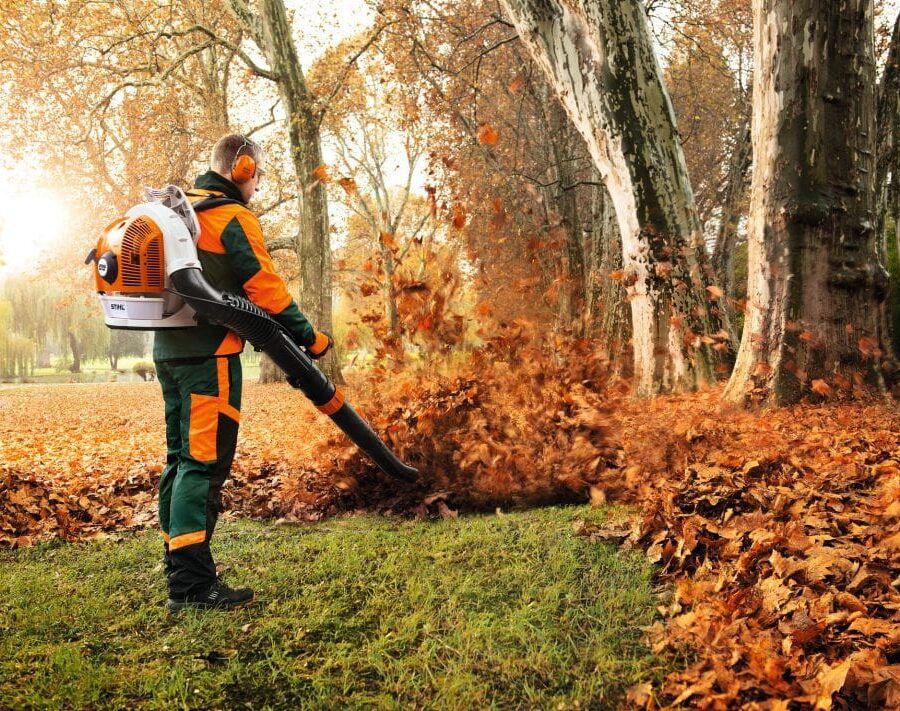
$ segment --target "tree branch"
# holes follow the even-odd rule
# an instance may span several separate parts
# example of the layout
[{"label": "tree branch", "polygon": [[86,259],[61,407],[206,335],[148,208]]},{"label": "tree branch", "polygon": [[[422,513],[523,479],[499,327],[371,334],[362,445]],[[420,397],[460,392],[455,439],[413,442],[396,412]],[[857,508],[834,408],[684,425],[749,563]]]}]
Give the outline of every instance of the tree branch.
[{"label": "tree branch", "polygon": [[264,37],[260,18],[252,11],[247,3],[243,0],[228,0],[228,8],[239,22],[245,27],[258,47],[262,48],[264,45]]},{"label": "tree branch", "polygon": [[288,195],[278,199],[273,203],[262,208],[255,210],[254,211],[257,217],[261,217],[273,211],[282,205],[293,201],[297,199],[297,195]]},{"label": "tree branch", "polygon": [[[275,73],[269,69],[258,65],[242,49],[231,42],[219,36],[212,30],[201,24],[197,24],[183,30],[175,31],[159,31],[158,37],[172,38],[186,35],[198,32],[204,34],[217,44],[228,49],[241,59],[248,68],[256,75],[274,82],[280,81],[280,77]],[[248,28],[252,35],[254,33]]]},{"label": "tree branch", "polygon": [[266,246],[269,252],[273,252],[277,250],[292,250],[296,249],[297,242],[295,237],[280,237],[266,243]]},{"label": "tree branch", "polygon": [[360,48],[347,62],[340,76],[333,87],[329,95],[322,103],[315,122],[320,126],[332,101],[340,90],[344,83],[351,69],[362,55],[367,51],[378,38],[385,29],[397,23],[397,19],[379,26]]}]

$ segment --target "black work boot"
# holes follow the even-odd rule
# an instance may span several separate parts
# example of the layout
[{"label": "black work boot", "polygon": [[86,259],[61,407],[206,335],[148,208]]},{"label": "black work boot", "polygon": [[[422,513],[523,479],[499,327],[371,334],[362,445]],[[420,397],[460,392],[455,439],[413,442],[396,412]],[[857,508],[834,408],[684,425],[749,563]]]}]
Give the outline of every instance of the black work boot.
[{"label": "black work boot", "polygon": [[254,591],[248,588],[233,589],[217,581],[202,594],[190,595],[180,599],[169,598],[167,602],[168,609],[172,612],[188,608],[228,610],[241,608],[253,602],[255,598]]}]

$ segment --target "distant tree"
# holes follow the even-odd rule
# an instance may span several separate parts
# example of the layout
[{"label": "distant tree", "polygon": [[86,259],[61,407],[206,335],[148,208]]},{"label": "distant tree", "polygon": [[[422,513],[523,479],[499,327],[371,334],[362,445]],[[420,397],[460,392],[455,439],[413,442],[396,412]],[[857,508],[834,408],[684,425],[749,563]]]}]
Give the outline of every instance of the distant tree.
[{"label": "distant tree", "polygon": [[110,331],[106,326],[94,295],[79,288],[70,286],[67,290],[60,292],[53,308],[48,326],[50,332],[63,347],[68,349],[71,354],[70,371],[74,373],[80,373],[83,361],[107,357],[109,351]]},{"label": "distant tree", "polygon": [[452,227],[450,234],[475,270],[469,276],[479,296],[480,311],[500,320],[527,318],[543,326],[539,332],[567,332],[592,335],[602,314],[619,309],[619,301],[607,305],[605,297],[623,298],[624,288],[601,289],[610,280],[596,256],[609,238],[618,239],[618,233],[598,229],[593,208],[607,192],[593,169],[585,142],[563,110],[511,26],[492,2],[406,2],[396,0],[379,4],[391,29],[380,48],[393,67],[396,85],[422,87],[416,107],[418,130],[427,133],[429,182],[433,203]]},{"label": "distant tree", "polygon": [[895,20],[884,68],[877,92],[877,160],[876,188],[877,196],[877,225],[880,256],[889,267],[892,277],[891,294],[884,320],[891,333],[892,352],[895,357],[900,353],[900,281],[900,242],[897,232],[897,226],[900,222],[900,13]]},{"label": "distant tree", "polygon": [[735,284],[734,275],[740,232],[748,211],[752,150],[751,146],[752,10],[750,0],[677,0],[657,8],[654,19],[670,35],[668,61],[665,73],[666,82],[671,94],[697,207],[718,284],[730,299],[745,292],[745,284]]},{"label": "distant tree", "polygon": [[0,289],[0,296],[9,304],[8,327],[9,332],[18,334],[32,343],[35,350],[44,350],[53,338],[49,325],[54,314],[54,307],[57,299],[55,285],[35,277],[17,276],[7,278]]},{"label": "distant tree", "polygon": [[14,335],[11,330],[11,326],[12,306],[7,300],[0,298],[0,376],[7,376],[11,375],[11,342]]},{"label": "distant tree", "polygon": [[113,330],[110,334],[108,353],[108,358],[111,370],[118,370],[118,362],[120,358],[130,356],[146,356],[148,343],[147,334],[141,331]]},{"label": "distant tree", "polygon": [[83,282],[63,280],[50,276],[43,278],[21,276],[6,280],[0,292],[3,303],[7,304],[4,331],[14,337],[19,351],[28,344],[30,362],[36,361],[38,354],[50,348],[61,353],[70,352],[67,361],[72,372],[80,372],[83,359],[105,358],[109,355],[110,331],[106,327],[96,297],[83,287]]},{"label": "distant tree", "polygon": [[[397,356],[402,356],[404,343],[399,304],[407,278],[416,278],[401,268],[408,259],[424,259],[441,223],[423,193],[416,195],[415,178],[426,166],[428,133],[417,119],[418,88],[396,82],[390,67],[376,59],[367,59],[364,66],[352,67],[348,72],[340,92],[334,95],[323,121],[324,138],[333,148],[338,161],[321,176],[339,188],[339,199],[358,220],[354,223],[365,228],[351,232],[354,248],[362,252],[367,266],[360,287],[367,292],[373,282],[382,296],[387,329],[384,339]],[[314,69],[317,78],[328,65],[336,63],[331,54],[344,54],[339,46],[336,53],[328,53]],[[432,184],[429,188],[433,193],[437,188]]]},{"label": "distant tree", "polygon": [[[276,191],[275,204],[296,203],[291,237],[273,240],[270,250],[289,249],[298,256],[301,307],[319,329],[331,330],[331,251],[325,186],[315,171],[322,164],[319,127],[330,102],[310,93],[298,57],[289,16],[282,0],[263,0],[254,4],[236,0],[107,3],[79,0],[69,3],[50,3],[15,12],[18,1],[9,8],[11,16],[19,14],[0,43],[0,66],[17,88],[21,117],[19,134],[66,149],[65,164],[85,167],[121,208],[133,202],[142,185],[185,181],[188,169],[215,136],[228,127],[233,100],[249,88],[254,97],[272,96],[267,87],[274,87],[277,96],[264,113],[264,123],[248,131],[284,123],[294,177],[292,189]],[[335,379],[341,380],[335,361],[328,356],[323,366]],[[73,145],[85,160],[71,161]],[[286,120],[277,113],[279,103]],[[332,83],[340,85],[340,73]]]},{"label": "distant tree", "polygon": [[[0,74],[8,83],[10,104],[7,119],[17,139],[9,148],[15,152],[33,146],[41,161],[57,170],[78,191],[85,203],[122,210],[142,197],[144,186],[174,182],[183,186],[194,163],[227,124],[226,87],[240,34],[221,3],[180,0],[176,4],[145,1],[102,3],[91,0],[76,0],[66,3],[12,3],[22,8],[5,26],[0,45]],[[229,40],[194,42],[196,34],[208,23]]]}]

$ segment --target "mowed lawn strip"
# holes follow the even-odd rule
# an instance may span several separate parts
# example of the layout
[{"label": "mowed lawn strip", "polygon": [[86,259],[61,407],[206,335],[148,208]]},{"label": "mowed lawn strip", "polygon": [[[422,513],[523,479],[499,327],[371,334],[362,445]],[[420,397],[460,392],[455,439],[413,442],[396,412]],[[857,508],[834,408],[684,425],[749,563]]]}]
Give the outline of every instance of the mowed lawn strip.
[{"label": "mowed lawn strip", "polygon": [[655,620],[650,570],[642,555],[588,542],[573,535],[574,519],[599,520],[605,512],[571,506],[426,523],[366,516],[336,519],[317,525],[280,526],[249,521],[223,521],[215,537],[220,562],[235,565],[224,579],[255,587],[260,601],[253,608],[229,613],[187,611],[172,616],[165,610],[159,536],[149,532],[101,542],[53,545],[0,554],[0,708],[413,708],[618,708],[631,684],[659,680],[669,668],[640,643],[641,629]]}]

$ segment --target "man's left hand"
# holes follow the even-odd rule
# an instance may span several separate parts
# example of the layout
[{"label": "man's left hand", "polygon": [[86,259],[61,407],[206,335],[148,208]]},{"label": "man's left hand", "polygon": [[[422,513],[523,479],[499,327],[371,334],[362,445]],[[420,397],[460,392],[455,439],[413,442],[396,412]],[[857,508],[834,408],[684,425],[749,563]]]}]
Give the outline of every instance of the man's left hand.
[{"label": "man's left hand", "polygon": [[307,351],[311,358],[316,360],[321,358],[334,346],[334,342],[331,336],[327,333],[315,331],[315,340],[313,344],[307,347]]}]

